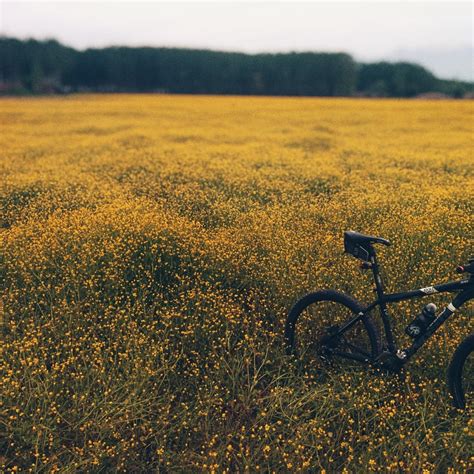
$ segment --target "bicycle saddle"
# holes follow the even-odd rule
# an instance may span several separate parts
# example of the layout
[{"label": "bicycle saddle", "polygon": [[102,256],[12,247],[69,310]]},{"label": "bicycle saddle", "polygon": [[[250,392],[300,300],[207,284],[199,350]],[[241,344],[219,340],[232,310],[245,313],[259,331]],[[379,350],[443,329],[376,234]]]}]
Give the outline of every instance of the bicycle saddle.
[{"label": "bicycle saddle", "polygon": [[367,235],[353,231],[345,231],[344,234],[344,239],[352,242],[352,243],[361,245],[375,243],[379,243],[388,246],[392,244],[388,240],[378,237]]}]

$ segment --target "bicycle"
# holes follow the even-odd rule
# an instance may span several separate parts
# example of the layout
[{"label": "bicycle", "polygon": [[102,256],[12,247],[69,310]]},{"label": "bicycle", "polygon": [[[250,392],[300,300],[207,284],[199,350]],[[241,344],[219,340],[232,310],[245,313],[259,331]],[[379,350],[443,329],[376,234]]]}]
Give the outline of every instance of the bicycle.
[{"label": "bicycle", "polygon": [[[336,360],[360,363],[395,372],[399,372],[417,352],[447,320],[453,313],[461,308],[463,304],[474,298],[474,258],[468,264],[457,268],[457,272],[470,274],[468,278],[397,293],[385,293],[374,244],[391,245],[388,240],[347,230],[344,234],[344,252],[362,260],[361,267],[364,271],[371,269],[375,285],[376,300],[365,306],[347,294],[333,290],[323,290],[307,294],[296,302],[289,312],[285,326],[285,341],[287,354],[297,356],[302,360],[315,358],[334,364]],[[406,327],[405,332],[414,340],[408,348],[399,348],[394,336],[387,305],[415,298],[418,298],[445,292],[454,292],[457,296],[436,316],[436,307],[433,303],[427,304],[420,315]],[[449,384],[456,406],[465,407],[465,386],[462,382],[465,376],[466,361],[472,350],[473,338],[468,338],[469,342],[461,344],[453,358],[448,372]],[[383,341],[379,341],[379,331],[370,313],[378,307],[383,329]],[[313,322],[317,317],[317,325]]]}]

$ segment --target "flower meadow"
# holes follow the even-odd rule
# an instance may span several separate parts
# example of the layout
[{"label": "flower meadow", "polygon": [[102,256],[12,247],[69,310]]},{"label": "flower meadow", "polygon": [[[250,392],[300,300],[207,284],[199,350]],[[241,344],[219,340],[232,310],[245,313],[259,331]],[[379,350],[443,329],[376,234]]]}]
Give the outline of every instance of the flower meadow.
[{"label": "flower meadow", "polygon": [[[294,300],[308,292],[331,287],[346,292],[366,303],[373,299],[372,283],[355,259],[343,254],[342,231],[352,229],[390,239],[392,247],[377,247],[387,291],[400,291],[456,279],[453,269],[473,254],[474,204],[473,101],[433,101],[140,95],[81,95],[59,98],[1,99],[1,166],[0,471],[13,472],[473,472],[473,413],[453,410],[445,382],[446,367],[457,344],[474,329],[472,306],[454,315],[399,376],[353,368],[343,372],[319,365],[303,366],[284,354],[283,329],[286,315]],[[449,294],[390,305],[396,335],[404,346],[411,343],[402,330],[426,303],[448,304]]]}]

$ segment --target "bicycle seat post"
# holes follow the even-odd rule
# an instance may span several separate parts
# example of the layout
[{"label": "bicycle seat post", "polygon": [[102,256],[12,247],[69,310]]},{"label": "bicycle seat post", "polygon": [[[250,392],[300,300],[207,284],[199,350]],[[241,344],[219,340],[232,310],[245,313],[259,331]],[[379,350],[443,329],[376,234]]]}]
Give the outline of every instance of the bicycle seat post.
[{"label": "bicycle seat post", "polygon": [[384,289],[376,254],[372,245],[370,251],[370,258],[372,270],[375,282],[375,290],[377,294],[377,297],[380,302],[379,306],[380,312],[386,335],[387,341],[387,347],[390,352],[394,353],[396,350],[395,342],[388,315],[387,310],[386,304],[383,300],[384,294]]},{"label": "bicycle seat post", "polygon": [[380,274],[380,270],[375,250],[371,244],[370,249],[370,257],[372,272],[374,277],[375,285],[375,290],[377,294],[378,298],[382,298],[384,289],[383,288],[383,283]]}]

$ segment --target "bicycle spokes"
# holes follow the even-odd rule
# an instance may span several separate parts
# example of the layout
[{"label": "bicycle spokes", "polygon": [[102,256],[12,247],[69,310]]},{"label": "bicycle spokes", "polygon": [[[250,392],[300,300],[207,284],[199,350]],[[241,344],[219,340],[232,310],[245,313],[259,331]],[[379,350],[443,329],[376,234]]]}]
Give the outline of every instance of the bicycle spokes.
[{"label": "bicycle spokes", "polygon": [[372,345],[362,320],[357,322],[343,333],[340,333],[340,329],[346,323],[355,317],[354,313],[342,305],[332,302],[324,301],[310,306],[303,311],[298,321],[299,330],[297,334],[297,339],[300,357],[311,358],[326,361],[330,360],[333,365],[342,363],[346,365],[351,362],[368,362],[371,358]]}]

